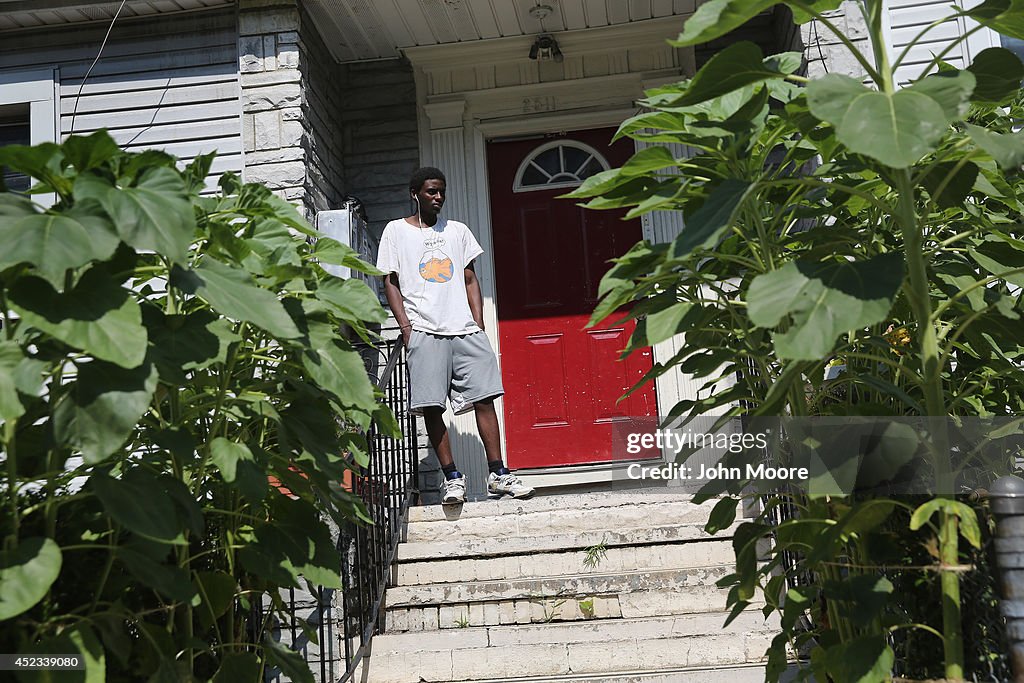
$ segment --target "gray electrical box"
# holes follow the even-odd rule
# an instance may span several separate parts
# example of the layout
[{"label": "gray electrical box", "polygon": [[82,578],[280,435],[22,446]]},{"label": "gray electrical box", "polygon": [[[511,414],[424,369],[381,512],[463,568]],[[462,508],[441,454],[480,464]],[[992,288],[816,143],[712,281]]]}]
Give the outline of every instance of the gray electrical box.
[{"label": "gray electrical box", "polygon": [[[371,234],[357,202],[348,202],[344,208],[317,212],[316,217],[316,228],[324,237],[328,237],[348,246],[358,253],[361,259],[372,265],[376,263],[378,242]],[[383,287],[381,279],[357,271],[353,272],[350,268],[331,264],[322,264],[323,268],[328,272],[339,277],[346,278],[353,277],[364,281],[377,295],[383,302]]]}]

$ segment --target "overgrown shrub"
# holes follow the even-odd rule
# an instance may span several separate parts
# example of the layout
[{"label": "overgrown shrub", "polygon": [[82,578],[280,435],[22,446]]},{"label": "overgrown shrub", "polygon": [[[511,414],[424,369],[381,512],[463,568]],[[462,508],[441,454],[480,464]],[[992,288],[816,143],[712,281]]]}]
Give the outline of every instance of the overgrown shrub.
[{"label": "overgrown shrub", "polygon": [[[629,218],[656,210],[683,211],[686,226],[671,244],[639,243],[604,276],[595,323],[631,301],[638,323],[627,352],[685,333],[686,342],[674,358],[653,368],[644,381],[682,370],[704,383],[699,395],[677,404],[669,418],[755,416],[972,417],[1015,416],[1024,411],[1024,331],[1020,289],[1024,284],[1024,203],[1021,82],[1024,64],[1002,47],[983,50],[966,70],[942,62],[960,40],[950,41],[906,88],[894,81],[899,61],[943,22],[930,23],[894,61],[881,31],[886,5],[880,0],[851,3],[865,15],[871,54],[862,54],[824,14],[840,6],[839,0],[785,1],[799,21],[813,18],[837,35],[863,67],[863,79],[834,74],[808,80],[798,52],[765,57],[754,43],[735,43],[711,58],[691,80],[648,91],[644,112],[624,122],[617,135],[653,143],[620,168],[594,175],[571,195],[598,209],[630,207]],[[980,547],[982,536],[975,511],[961,495],[987,483],[1001,468],[964,470],[943,421],[904,452],[886,451],[876,462],[893,472],[924,451],[937,495],[920,498],[768,492],[761,515],[735,529],[736,573],[725,579],[735,616],[761,593],[767,614],[778,612],[783,630],[769,650],[768,679],[777,680],[791,653],[808,656],[801,677],[866,683],[890,678],[902,632],[913,630],[919,652],[943,653],[928,672],[959,681],[967,665],[985,661],[984,652],[965,662],[960,577],[971,558],[959,541]],[[708,0],[686,23],[676,47],[714,40],[779,2],[772,0]],[[954,21],[967,16],[1015,38],[1024,38],[1024,11],[1012,3],[990,0],[968,10],[949,9]],[[890,574],[929,574],[930,602],[895,593]],[[728,529],[735,519],[736,498],[726,498],[716,509],[708,530]],[[767,563],[758,555],[762,539],[772,539]],[[683,144],[690,152],[682,157],[659,143]],[[925,564],[901,569],[898,564],[924,554]],[[704,495],[723,493],[724,487],[708,486]]]},{"label": "overgrown shrub", "polygon": [[[312,680],[302,658],[268,636],[267,624],[251,624],[248,608],[267,598],[280,608],[279,589],[309,582],[340,589],[339,558],[325,516],[341,521],[367,517],[361,503],[340,485],[346,470],[367,460],[367,445],[361,433],[372,421],[392,436],[400,433],[391,412],[379,402],[360,357],[342,332],[347,329],[369,339],[367,324],[385,319],[377,299],[362,281],[329,276],[319,264],[338,264],[376,274],[347,247],[317,235],[292,206],[263,187],[224,174],[217,194],[201,196],[213,155],[198,158],[182,171],[162,152],[124,153],[105,132],[56,144],[0,148],[0,164],[38,180],[34,192],[55,194],[56,203],[45,209],[22,194],[0,193],[0,457],[3,461],[0,573],[0,639],[9,653],[81,653],[88,665],[77,681],[258,681],[269,662],[298,680]],[[44,672],[19,672],[22,681],[49,680]]]}]

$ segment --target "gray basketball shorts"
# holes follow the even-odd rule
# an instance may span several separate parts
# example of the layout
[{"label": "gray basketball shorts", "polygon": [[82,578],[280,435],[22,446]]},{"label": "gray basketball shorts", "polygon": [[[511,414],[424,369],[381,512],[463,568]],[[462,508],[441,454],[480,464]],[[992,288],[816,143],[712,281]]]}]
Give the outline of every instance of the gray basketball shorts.
[{"label": "gray basketball shorts", "polygon": [[446,400],[450,399],[453,412],[457,415],[472,410],[474,402],[501,396],[504,392],[495,356],[483,331],[457,336],[444,336],[412,330],[408,350],[409,390],[410,412],[421,415],[424,407],[446,407]]}]

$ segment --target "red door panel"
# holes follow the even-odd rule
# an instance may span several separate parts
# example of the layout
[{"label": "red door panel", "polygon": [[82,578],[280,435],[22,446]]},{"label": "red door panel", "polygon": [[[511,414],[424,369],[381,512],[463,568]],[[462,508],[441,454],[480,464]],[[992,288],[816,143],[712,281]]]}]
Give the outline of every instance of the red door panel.
[{"label": "red door panel", "polygon": [[[639,350],[623,362],[618,359],[633,330],[634,323],[585,329],[597,301],[598,285],[612,258],[623,254],[642,237],[639,220],[622,221],[623,212],[599,212],[580,209],[573,201],[556,199],[566,188],[513,192],[516,172],[522,162],[549,139],[489,143],[488,147],[500,344],[505,397],[507,459],[511,467],[522,468],[603,462],[616,456],[611,452],[613,424],[630,416],[647,416],[656,414],[655,390],[651,384],[619,404],[618,398],[652,367],[651,349]],[[633,152],[630,141],[620,141],[609,147],[613,128],[570,133],[560,139],[580,142],[600,152],[613,167],[623,164]]]}]

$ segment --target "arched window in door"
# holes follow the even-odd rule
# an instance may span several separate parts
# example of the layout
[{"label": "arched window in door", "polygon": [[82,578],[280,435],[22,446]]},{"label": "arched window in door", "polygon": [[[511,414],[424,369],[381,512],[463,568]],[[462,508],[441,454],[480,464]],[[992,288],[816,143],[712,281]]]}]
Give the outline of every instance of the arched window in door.
[{"label": "arched window in door", "polygon": [[540,145],[522,162],[516,174],[513,188],[513,192],[522,192],[577,187],[587,178],[599,172],[609,169],[609,164],[597,150],[580,142],[568,140],[557,140]]}]

